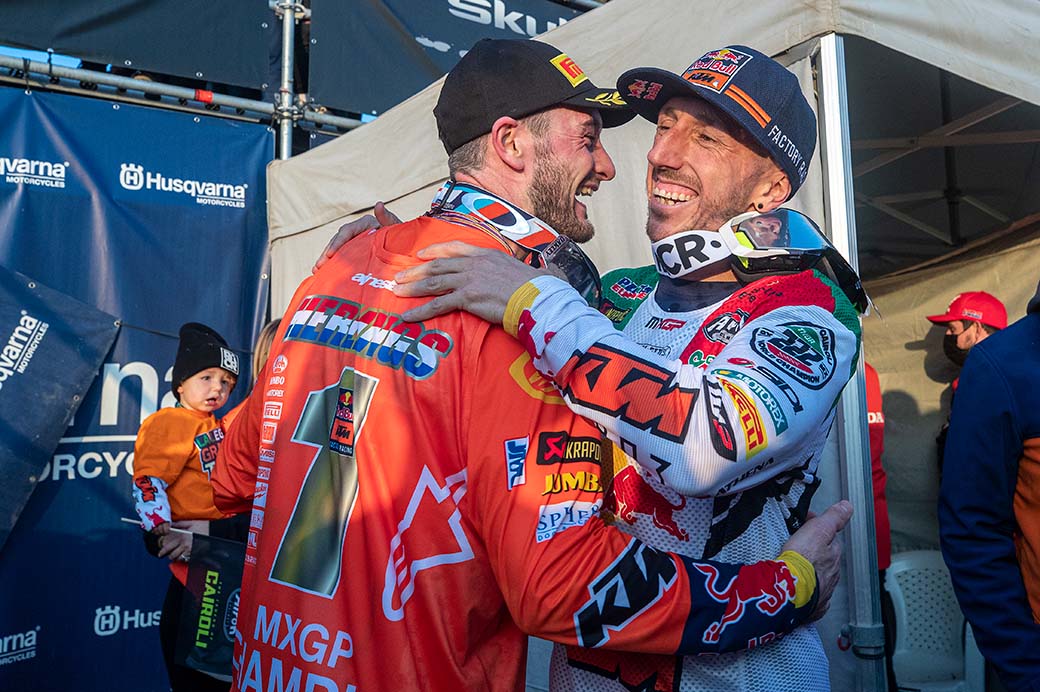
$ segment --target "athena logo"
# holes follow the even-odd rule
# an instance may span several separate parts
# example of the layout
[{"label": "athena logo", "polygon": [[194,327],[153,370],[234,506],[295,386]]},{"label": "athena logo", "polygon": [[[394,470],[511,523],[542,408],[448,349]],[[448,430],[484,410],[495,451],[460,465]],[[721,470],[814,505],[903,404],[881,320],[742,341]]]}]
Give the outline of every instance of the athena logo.
[{"label": "athena logo", "polygon": [[119,180],[122,187],[129,190],[141,190],[144,184],[144,169],[142,165],[122,163],[121,167]]}]

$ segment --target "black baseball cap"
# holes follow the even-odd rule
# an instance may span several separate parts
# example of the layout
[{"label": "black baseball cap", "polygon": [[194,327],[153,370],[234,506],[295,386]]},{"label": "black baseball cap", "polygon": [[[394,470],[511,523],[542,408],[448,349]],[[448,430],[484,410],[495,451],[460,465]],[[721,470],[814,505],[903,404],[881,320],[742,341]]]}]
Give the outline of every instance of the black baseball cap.
[{"label": "black baseball cap", "polygon": [[481,39],[446,76],[434,111],[440,139],[449,154],[462,145],[489,132],[495,120],[504,116],[520,118],[554,106],[566,106],[600,111],[604,127],[614,127],[626,123],[635,116],[615,89],[605,89],[595,86],[573,59],[555,47],[539,41],[512,39]]},{"label": "black baseball cap", "polygon": [[815,115],[803,94],[797,77],[778,62],[756,50],[743,45],[734,45],[707,52],[680,74],[657,68],[637,68],[626,72],[619,77],[617,84],[620,93],[633,111],[655,123],[660,110],[671,98],[692,96],[704,99],[728,115],[757,141],[788,176],[794,194],[804,181],[816,143],[817,126]]}]

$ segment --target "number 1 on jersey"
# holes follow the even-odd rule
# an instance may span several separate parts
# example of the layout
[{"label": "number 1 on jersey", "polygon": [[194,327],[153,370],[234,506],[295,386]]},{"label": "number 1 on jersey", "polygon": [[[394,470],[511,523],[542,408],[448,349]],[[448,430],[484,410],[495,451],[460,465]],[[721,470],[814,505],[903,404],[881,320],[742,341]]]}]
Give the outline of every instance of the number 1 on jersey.
[{"label": "number 1 on jersey", "polygon": [[271,580],[309,592],[331,598],[337,588],[341,574],[341,560],[346,533],[358,492],[358,472],[355,451],[378,380],[348,367],[343,370],[339,381],[324,389],[310,392],[291,441],[318,448],[299,494],[272,565]]}]

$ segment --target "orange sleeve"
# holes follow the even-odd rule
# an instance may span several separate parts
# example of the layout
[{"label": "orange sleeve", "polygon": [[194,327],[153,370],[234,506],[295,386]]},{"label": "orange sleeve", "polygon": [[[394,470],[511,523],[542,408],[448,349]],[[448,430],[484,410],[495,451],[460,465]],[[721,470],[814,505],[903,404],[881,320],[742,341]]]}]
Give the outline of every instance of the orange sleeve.
[{"label": "orange sleeve", "polygon": [[817,598],[796,598],[796,580],[784,561],[764,561],[750,565],[698,562],[653,548],[604,523],[597,514],[604,498],[599,479],[599,460],[604,451],[597,429],[571,413],[552,385],[538,374],[527,355],[501,330],[490,330],[473,365],[466,437],[472,518],[487,550],[493,571],[512,616],[525,632],[565,644],[662,654],[717,652],[746,649],[805,622]]},{"label": "orange sleeve", "polygon": [[246,400],[236,409],[237,413],[226,430],[224,439],[219,449],[216,463],[210,478],[216,507],[227,514],[234,514],[249,511],[252,505],[260,459],[260,413],[263,401],[263,386],[257,385]]},{"label": "orange sleeve", "polygon": [[144,421],[138,431],[134,452],[134,479],[149,476],[161,479],[168,485],[172,484],[180,475],[185,466],[195,453],[194,439],[198,422],[190,418],[179,415],[175,409],[161,409]]}]

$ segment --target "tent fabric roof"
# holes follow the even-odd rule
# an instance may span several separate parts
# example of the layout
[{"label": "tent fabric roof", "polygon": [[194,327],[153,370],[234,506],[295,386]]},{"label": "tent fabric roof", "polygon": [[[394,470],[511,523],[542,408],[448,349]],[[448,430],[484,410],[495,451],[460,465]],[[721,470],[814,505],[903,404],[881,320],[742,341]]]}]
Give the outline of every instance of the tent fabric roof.
[{"label": "tent fabric roof", "polygon": [[[769,0],[739,7],[667,0],[615,0],[551,32],[547,39],[570,53],[596,82],[609,84],[621,71],[640,64],[680,69],[706,49],[732,43],[745,43],[776,56],[816,36],[831,32],[861,36],[1004,93],[1040,104],[1040,74],[1032,57],[1040,54],[1040,29],[1035,3],[1024,0],[991,0],[983,4],[961,0],[807,0],[797,3]],[[318,228],[369,208],[377,199],[392,200],[444,178],[446,158],[435,133],[432,111],[439,89],[439,81],[371,123],[306,154],[270,165],[268,173],[270,202],[269,222],[272,241]]]}]

